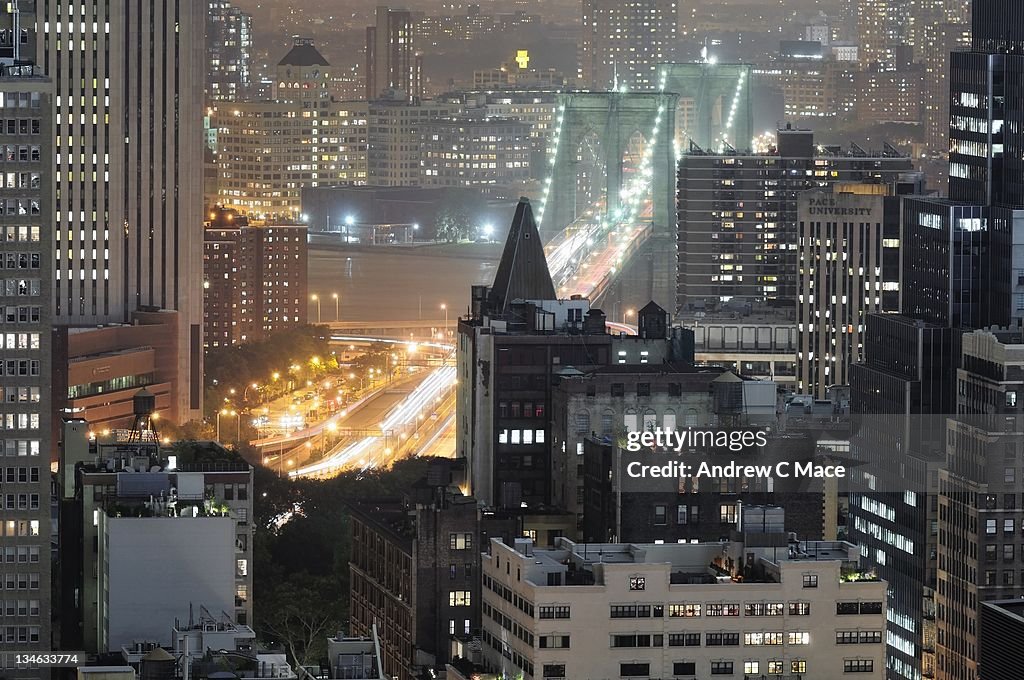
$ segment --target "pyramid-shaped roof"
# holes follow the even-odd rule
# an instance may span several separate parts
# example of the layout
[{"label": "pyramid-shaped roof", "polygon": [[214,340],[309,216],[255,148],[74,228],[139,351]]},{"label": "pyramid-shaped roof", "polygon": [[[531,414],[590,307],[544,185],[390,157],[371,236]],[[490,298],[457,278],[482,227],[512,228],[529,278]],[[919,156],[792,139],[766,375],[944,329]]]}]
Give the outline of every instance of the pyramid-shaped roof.
[{"label": "pyramid-shaped roof", "polygon": [[280,66],[312,66],[316,65],[329,66],[328,62],[310,41],[301,41],[297,40],[289,52],[283,57],[279,63]]},{"label": "pyramid-shaped roof", "polygon": [[505,312],[511,302],[518,299],[531,300],[556,300],[557,298],[547,263],[542,241],[527,198],[520,198],[490,292],[491,309],[497,314]]}]

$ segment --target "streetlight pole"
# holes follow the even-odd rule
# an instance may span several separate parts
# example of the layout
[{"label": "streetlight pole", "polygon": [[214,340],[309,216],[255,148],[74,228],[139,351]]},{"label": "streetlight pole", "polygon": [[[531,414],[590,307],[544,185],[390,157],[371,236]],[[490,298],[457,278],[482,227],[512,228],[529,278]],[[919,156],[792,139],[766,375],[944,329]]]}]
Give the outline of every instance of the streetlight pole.
[{"label": "streetlight pole", "polygon": [[336,312],[336,316],[335,320],[338,321],[340,320],[340,297],[338,293],[332,293],[332,298],[334,299],[335,303]]},{"label": "streetlight pole", "polygon": [[321,310],[320,299],[317,293],[311,296],[312,301],[316,302],[317,308],[317,323],[320,324],[321,322]]},{"label": "streetlight pole", "polygon": [[221,415],[226,413],[226,409],[219,409],[216,415],[216,424],[217,440],[219,444],[221,441],[221,436],[220,421]]},{"label": "streetlight pole", "polygon": [[448,309],[446,303],[442,303],[441,308],[444,312],[445,316],[444,331],[444,337],[447,341],[448,333]]}]

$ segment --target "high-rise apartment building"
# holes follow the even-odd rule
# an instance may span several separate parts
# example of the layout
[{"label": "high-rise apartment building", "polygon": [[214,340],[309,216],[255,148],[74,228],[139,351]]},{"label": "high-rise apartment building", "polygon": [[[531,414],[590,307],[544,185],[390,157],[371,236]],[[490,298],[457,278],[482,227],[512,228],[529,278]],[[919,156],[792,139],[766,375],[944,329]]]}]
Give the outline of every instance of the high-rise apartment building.
[{"label": "high-rise apartment building", "polygon": [[259,340],[267,334],[303,325],[307,322],[308,302],[307,267],[308,253],[306,225],[270,224],[251,223],[244,217],[220,209],[207,224],[204,233],[204,335],[206,347],[220,347]]},{"label": "high-rise apartment building", "polygon": [[422,158],[420,183],[424,186],[508,186],[527,181],[530,177],[532,148],[531,125],[522,121],[500,118],[475,118],[461,117],[428,122],[420,127]]},{"label": "high-rise apartment building", "polygon": [[251,85],[251,71],[253,28],[251,15],[232,5],[229,0],[209,0],[209,9],[206,19],[207,71],[206,78],[206,101],[238,101],[247,98]]},{"label": "high-rise apartment building", "polygon": [[676,46],[678,26],[678,3],[673,0],[584,0],[582,4],[583,35],[580,43],[578,80],[581,86],[602,90],[625,87],[630,89],[653,90],[657,87],[656,68],[658,64],[672,61]]},{"label": "high-rise apartment building", "polygon": [[54,224],[53,283],[54,320],[59,325],[89,327],[106,324],[131,324],[135,312],[164,309],[178,313],[173,333],[180,352],[172,380],[172,417],[181,421],[199,416],[202,396],[202,293],[201,284],[202,172],[202,118],[206,3],[198,0],[164,4],[102,1],[86,5],[62,0],[38,4],[36,57],[54,84]]},{"label": "high-rise apartment building", "polygon": [[422,55],[416,50],[416,21],[413,13],[406,9],[400,9],[379,5],[376,9],[376,24],[366,28],[365,58],[366,100],[373,101],[391,90],[410,101],[423,97]]},{"label": "high-rise apartment building", "polygon": [[303,188],[347,184],[365,184],[367,180],[367,126],[368,106],[366,102],[340,102],[321,100],[325,107],[309,107],[300,100],[288,101],[272,100],[215,104],[212,114],[212,126],[217,130],[216,169],[217,174],[215,194],[207,196],[207,203],[240,213],[257,220],[296,221],[301,219],[301,194]]},{"label": "high-rise apartment building", "polygon": [[44,651],[54,648],[51,640],[50,541],[50,459],[52,447],[50,425],[54,410],[50,387],[51,374],[53,250],[52,87],[34,60],[35,30],[32,4],[11,2],[0,8],[0,140],[6,150],[0,157],[0,212],[0,313],[0,500],[0,551],[3,561],[0,574],[0,674],[31,678],[45,677],[42,670],[16,671],[5,662],[13,662],[9,653],[18,650]]},{"label": "high-rise apartment building", "polygon": [[417,186],[421,184],[423,157],[424,153],[422,136],[428,126],[460,114],[464,108],[460,102],[439,100],[408,101],[403,97],[394,96],[369,102],[367,118],[367,182],[370,186]]},{"label": "high-rise apartment building", "polygon": [[857,29],[859,40],[859,57],[862,65],[866,68],[872,65],[879,65],[884,69],[892,68],[895,57],[895,46],[902,41],[907,15],[905,8],[906,0],[855,0]]},{"label": "high-rise apartment building", "polygon": [[837,183],[862,182],[892,183],[912,168],[912,160],[887,145],[883,151],[868,153],[859,147],[815,146],[812,131],[788,129],[779,130],[777,147],[766,153],[711,154],[695,148],[681,157],[678,173],[678,241],[679,249],[677,307],[684,310],[713,309],[732,300],[790,307],[797,295],[798,225],[798,197],[801,191],[824,188]]}]

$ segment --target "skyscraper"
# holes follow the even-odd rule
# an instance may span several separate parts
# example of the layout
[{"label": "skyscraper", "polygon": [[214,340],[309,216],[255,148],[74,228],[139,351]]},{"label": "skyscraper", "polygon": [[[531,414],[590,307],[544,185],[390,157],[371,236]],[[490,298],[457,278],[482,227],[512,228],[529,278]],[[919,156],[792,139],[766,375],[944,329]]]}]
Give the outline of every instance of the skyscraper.
[{"label": "skyscraper", "polygon": [[206,83],[207,101],[237,101],[246,97],[251,84],[250,69],[252,42],[252,16],[236,7],[227,0],[210,0],[206,23],[207,66]]},{"label": "skyscraper", "polygon": [[[0,157],[0,212],[0,324],[5,332],[0,337],[0,479],[3,501],[0,510],[0,587],[3,591],[4,636],[0,650],[54,650],[50,632],[50,422],[54,406],[51,398],[52,248],[53,230],[51,85],[32,59],[36,36],[31,8],[19,12],[19,2],[8,2],[0,12],[0,64],[0,135],[5,152]],[[41,671],[14,671],[6,665],[11,655],[1,654],[0,675],[12,677],[41,677]]]},{"label": "skyscraper", "polygon": [[181,421],[199,416],[202,388],[202,149],[202,109],[206,2],[195,0],[161,4],[103,1],[87,4],[58,0],[42,4],[37,57],[54,84],[55,157],[55,238],[53,290],[55,324],[77,327],[132,323],[137,312],[161,310],[177,313],[172,339],[179,357],[171,384],[170,416]]},{"label": "skyscraper", "polygon": [[657,83],[655,70],[658,64],[671,61],[677,37],[678,15],[678,3],[673,0],[584,0],[582,4],[583,33],[580,47],[578,79],[581,86],[602,90],[625,87],[631,89],[654,90]]},{"label": "skyscraper", "polygon": [[422,57],[415,49],[415,34],[416,26],[412,12],[406,9],[397,9],[381,5],[376,8],[376,24],[366,29],[366,100],[375,100],[390,89],[403,93],[410,100],[423,96],[422,67]]}]

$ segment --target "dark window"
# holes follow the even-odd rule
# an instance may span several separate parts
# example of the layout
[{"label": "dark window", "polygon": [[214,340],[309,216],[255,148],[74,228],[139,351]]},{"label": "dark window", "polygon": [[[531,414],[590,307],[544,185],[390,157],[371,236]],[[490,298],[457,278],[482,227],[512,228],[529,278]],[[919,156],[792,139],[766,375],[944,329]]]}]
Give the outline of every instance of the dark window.
[{"label": "dark window", "polygon": [[543,678],[565,678],[565,664],[545,664],[543,667]]},{"label": "dark window", "polygon": [[711,675],[733,675],[733,661],[711,661]]},{"label": "dark window", "polygon": [[837,602],[836,607],[836,611],[837,615],[847,615],[860,613],[860,608],[858,602]]},{"label": "dark window", "polygon": [[696,671],[695,669],[696,665],[695,662],[673,662],[673,675],[695,675]]},{"label": "dark window", "polygon": [[612,383],[611,386],[611,397],[624,397],[624,383]]},{"label": "dark window", "polygon": [[620,676],[625,677],[648,677],[650,674],[649,663],[620,663]]},{"label": "dark window", "polygon": [[637,383],[637,396],[650,396],[651,392],[650,383]]}]

